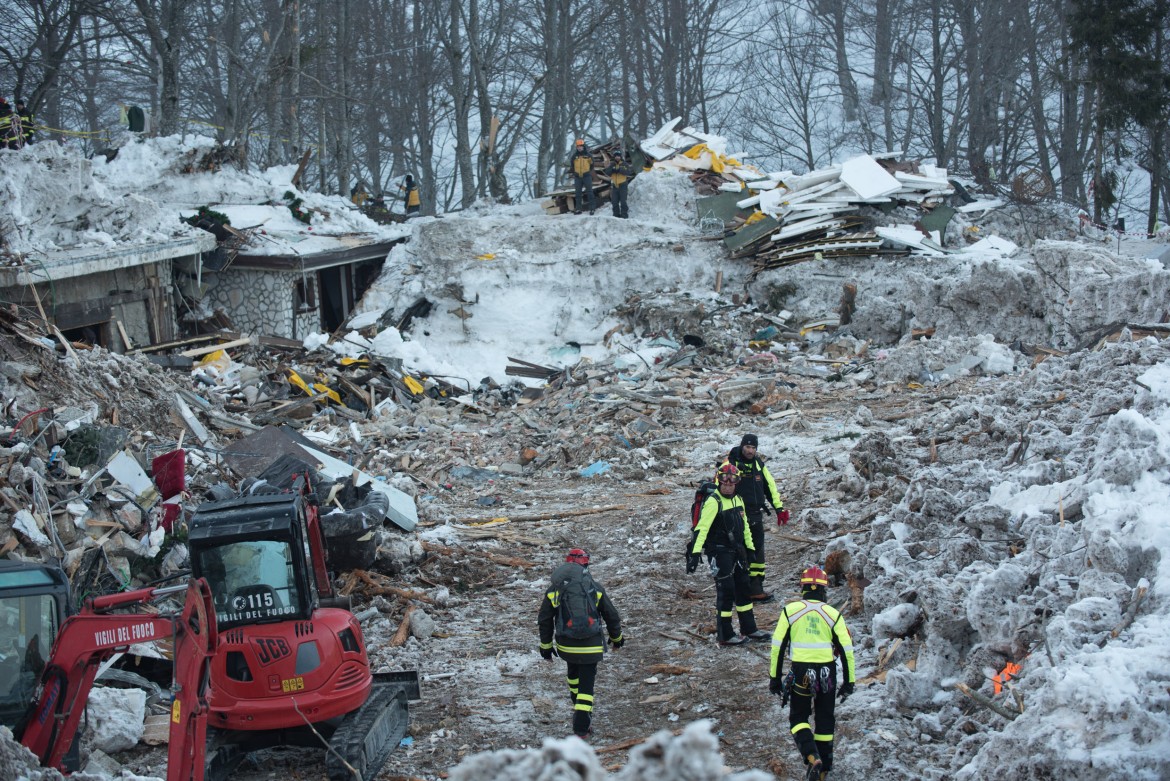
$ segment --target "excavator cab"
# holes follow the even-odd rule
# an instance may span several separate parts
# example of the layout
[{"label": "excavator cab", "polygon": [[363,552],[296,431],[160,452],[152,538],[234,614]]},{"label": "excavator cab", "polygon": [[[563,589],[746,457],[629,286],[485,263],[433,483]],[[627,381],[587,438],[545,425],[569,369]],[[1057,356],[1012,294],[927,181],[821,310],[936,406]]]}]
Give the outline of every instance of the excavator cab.
[{"label": "excavator cab", "polygon": [[189,540],[193,575],[207,579],[213,593],[218,625],[221,630],[243,625],[285,621],[292,619],[309,619],[318,603],[317,587],[308,570],[301,505],[288,494],[267,494],[201,506],[193,521]]},{"label": "excavator cab", "polygon": [[33,563],[2,560],[0,564],[0,723],[13,729],[24,715],[32,698],[60,627],[71,611],[69,583],[61,569]]}]

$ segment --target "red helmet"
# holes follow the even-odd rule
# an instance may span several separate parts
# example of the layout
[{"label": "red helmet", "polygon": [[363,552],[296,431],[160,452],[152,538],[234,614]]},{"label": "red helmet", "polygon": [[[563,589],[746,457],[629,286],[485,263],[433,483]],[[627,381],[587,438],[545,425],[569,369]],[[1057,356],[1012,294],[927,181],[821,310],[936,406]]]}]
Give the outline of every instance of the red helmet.
[{"label": "red helmet", "polygon": [[740,473],[738,468],[732,463],[724,463],[718,469],[716,475],[717,482],[727,482],[738,483],[740,479]]},{"label": "red helmet", "polygon": [[827,587],[828,583],[828,575],[819,567],[814,565],[806,569],[801,573],[800,582],[803,587],[814,587],[816,586]]},{"label": "red helmet", "polygon": [[589,555],[585,550],[578,548],[572,548],[567,554],[565,560],[566,562],[578,564],[582,566],[588,566],[590,559]]}]

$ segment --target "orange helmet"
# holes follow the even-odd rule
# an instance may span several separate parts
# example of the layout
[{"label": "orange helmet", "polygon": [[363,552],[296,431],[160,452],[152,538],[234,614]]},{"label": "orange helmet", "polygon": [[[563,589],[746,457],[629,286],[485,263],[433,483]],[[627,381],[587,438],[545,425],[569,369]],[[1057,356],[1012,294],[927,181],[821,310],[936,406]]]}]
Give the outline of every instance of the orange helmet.
[{"label": "orange helmet", "polygon": [[817,587],[815,586],[827,587],[828,583],[828,575],[819,567],[814,565],[806,569],[801,573],[800,582],[803,587]]},{"label": "orange helmet", "polygon": [[578,146],[583,146],[584,144],[584,140],[579,138],[575,140],[575,145]]},{"label": "orange helmet", "polygon": [[589,555],[585,550],[578,548],[572,548],[567,554],[565,560],[566,562],[578,564],[582,566],[588,566],[590,559]]}]

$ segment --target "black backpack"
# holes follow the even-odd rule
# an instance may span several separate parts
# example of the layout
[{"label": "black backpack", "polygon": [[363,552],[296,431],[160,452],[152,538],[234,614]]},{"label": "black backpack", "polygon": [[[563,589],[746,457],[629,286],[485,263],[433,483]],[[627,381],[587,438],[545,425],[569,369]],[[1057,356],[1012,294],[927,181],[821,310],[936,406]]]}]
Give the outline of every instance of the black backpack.
[{"label": "black backpack", "polygon": [[557,595],[557,606],[555,631],[557,636],[573,639],[584,639],[595,636],[602,632],[602,623],[598,608],[597,587],[591,576],[583,566],[573,563],[566,563],[559,566],[554,572],[552,578],[552,586]]}]

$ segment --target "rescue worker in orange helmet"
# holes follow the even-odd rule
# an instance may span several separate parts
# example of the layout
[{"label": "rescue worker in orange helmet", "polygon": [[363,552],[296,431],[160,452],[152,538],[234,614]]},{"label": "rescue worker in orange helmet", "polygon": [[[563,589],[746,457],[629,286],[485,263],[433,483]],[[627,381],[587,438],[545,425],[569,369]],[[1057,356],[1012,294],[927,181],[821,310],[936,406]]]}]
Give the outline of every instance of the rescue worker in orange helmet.
[{"label": "rescue worker in orange helmet", "polygon": [[590,214],[595,212],[596,206],[592,180],[593,161],[592,154],[586,147],[583,139],[578,138],[575,142],[574,152],[569,162],[570,171],[573,177],[574,189],[574,214],[581,214],[582,202],[587,203]]},{"label": "rescue worker in orange helmet", "polygon": [[[742,499],[736,495],[736,486],[739,480],[739,470],[732,464],[722,464],[717,473],[718,488],[704,502],[701,509],[691,554],[705,553],[716,584],[717,642],[722,646],[740,645],[751,640],[762,641],[768,639],[768,633],[758,629],[749,592],[747,552],[755,547],[747,520]],[[737,614],[741,635],[736,636],[732,619]]]},{"label": "rescue worker in orange helmet", "polygon": [[[802,599],[789,602],[781,612],[772,640],[769,691],[782,697],[782,705],[790,702],[789,713],[790,730],[807,770],[807,781],[824,781],[833,767],[833,745],[835,726],[835,696],[844,700],[854,692],[855,668],[852,641],[844,620],[837,609],[826,603],[828,576],[819,566],[812,566],[803,571],[800,578]],[[791,671],[786,678],[783,669],[784,656],[791,646]],[[836,660],[839,656],[843,669],[843,682],[838,689],[836,681]]]}]

